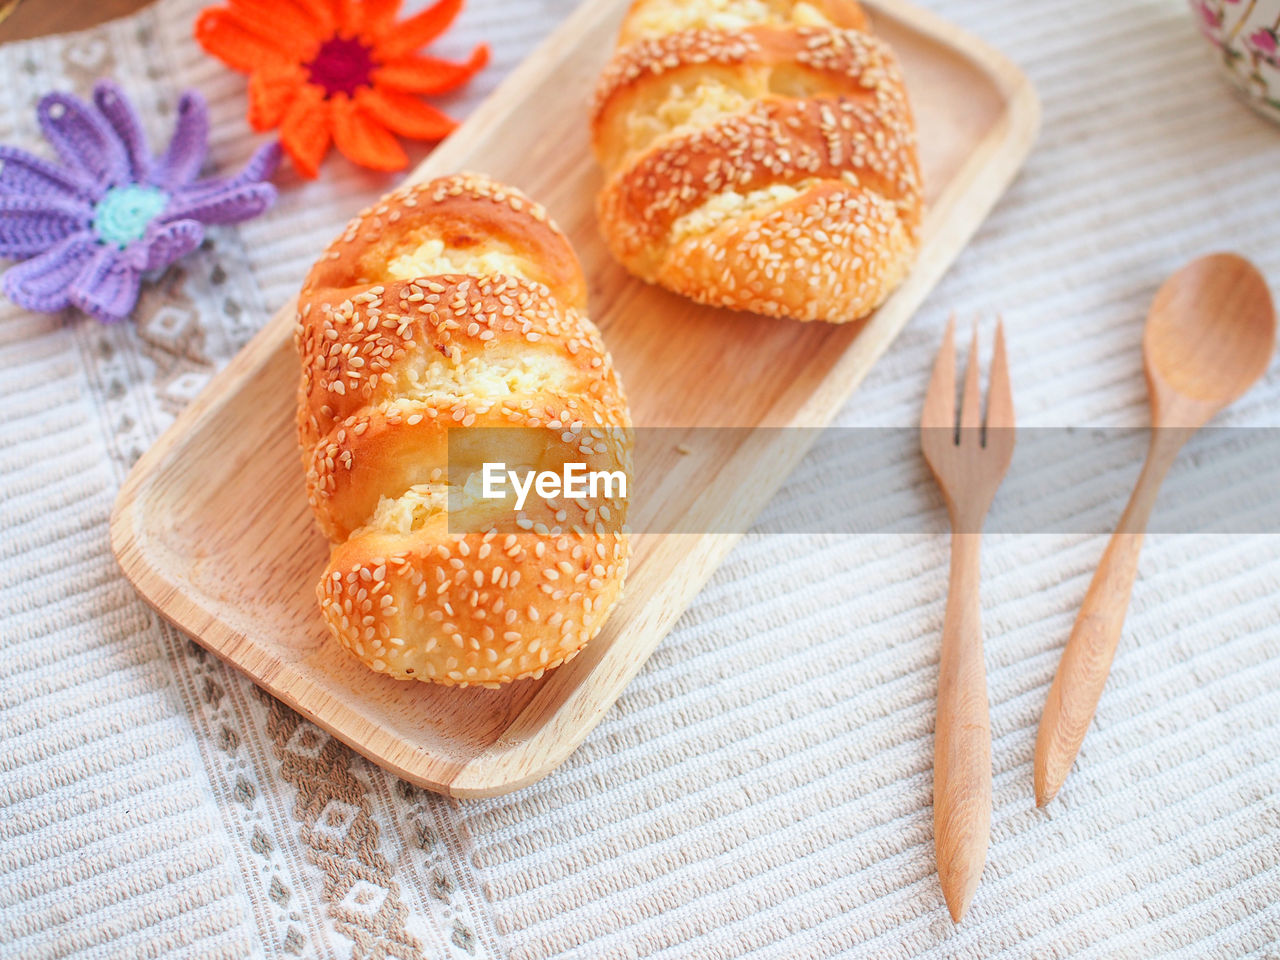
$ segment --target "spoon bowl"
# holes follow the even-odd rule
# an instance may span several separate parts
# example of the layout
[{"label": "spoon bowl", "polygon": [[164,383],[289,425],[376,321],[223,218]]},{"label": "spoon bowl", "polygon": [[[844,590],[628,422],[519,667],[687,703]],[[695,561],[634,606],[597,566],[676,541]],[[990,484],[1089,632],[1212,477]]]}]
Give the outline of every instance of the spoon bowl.
[{"label": "spoon bowl", "polygon": [[1277,320],[1271,296],[1265,279],[1249,260],[1234,254],[1218,253],[1199,258],[1176,272],[1161,286],[1152,305],[1144,332],[1143,348],[1145,365],[1153,402],[1153,426],[1165,426],[1164,416],[1175,411],[1169,409],[1169,392],[1189,401],[1184,412],[1203,414],[1197,426],[1239,398],[1265,373],[1275,348]]}]

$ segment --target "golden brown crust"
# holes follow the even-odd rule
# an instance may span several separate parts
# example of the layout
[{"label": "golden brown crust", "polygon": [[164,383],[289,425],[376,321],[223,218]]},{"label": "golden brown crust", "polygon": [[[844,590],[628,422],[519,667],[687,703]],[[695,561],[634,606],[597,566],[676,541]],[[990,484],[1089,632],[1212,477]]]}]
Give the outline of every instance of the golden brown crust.
[{"label": "golden brown crust", "polygon": [[[711,305],[772,316],[834,321],[853,319],[863,304],[878,303],[904,278],[913,258],[915,243],[895,205],[871,191],[826,179],[767,213],[729,220],[709,233],[677,242],[657,275],[657,281],[670,289],[699,291],[699,299]],[[723,250],[736,251],[732,270],[724,268]],[[848,317],[837,313],[840,304],[852,304]]]},{"label": "golden brown crust", "polygon": [[[570,246],[540,207],[513,190],[476,177],[457,176],[401,190],[357,218],[312,270],[300,296],[296,339],[302,363],[298,425],[310,502],[322,530],[336,544],[319,590],[325,620],[341,642],[376,671],[448,684],[493,684],[536,674],[569,658],[598,631],[621,589],[629,544],[620,530],[626,504],[620,497],[591,502],[530,498],[512,530],[500,529],[501,510],[474,507],[463,524],[439,505],[465,481],[458,461],[450,477],[450,431],[501,427],[485,434],[483,457],[553,467],[572,459],[595,469],[628,469],[627,412],[621,388],[598,332],[582,312],[586,284]],[[400,258],[429,243],[446,264],[470,265],[467,271],[404,277]],[[491,255],[519,276],[489,268]]]},{"label": "golden brown crust", "polygon": [[[870,34],[837,26],[766,21],[733,29],[689,29],[649,37],[619,51],[601,78],[593,120],[593,144],[607,175],[597,208],[610,251],[634,274],[702,302],[806,320],[850,321],[870,313],[901,280],[914,256],[923,203],[912,116],[896,61],[889,47]],[[650,4],[642,0],[633,6],[634,17]],[[795,259],[769,261],[777,253]],[[799,242],[798,234],[818,242]]]},{"label": "golden brown crust", "polygon": [[385,276],[386,266],[396,250],[403,249],[424,233],[440,236],[446,247],[464,252],[480,246],[508,245],[561,304],[584,312],[586,308],[586,288],[580,265],[567,239],[549,218],[544,208],[515,189],[472,175],[460,175],[401,187],[353,219],[317,262],[303,285],[302,297],[310,297],[327,288],[368,287]]},{"label": "golden brown crust", "polygon": [[623,535],[551,537],[516,533],[448,534],[441,524],[405,539],[373,534],[337,546],[320,586],[322,613],[338,639],[374,670],[396,676],[457,685],[491,685],[541,673],[573,657],[597,633],[620,594],[629,549]]},{"label": "golden brown crust", "polygon": [[[726,15],[748,17],[766,22],[785,22],[794,18],[797,7],[806,7],[833,26],[843,29],[868,30],[870,26],[868,18],[857,0],[808,0],[802,3],[795,0],[749,0],[745,3],[736,3],[732,0],[718,2],[702,0],[671,0],[655,2],[637,1],[632,4],[620,30],[618,45],[624,47],[655,34],[650,24],[655,8],[678,3],[680,19],[688,24],[684,29],[703,27],[724,27],[718,18]],[[760,8],[755,10],[743,9],[748,7]],[[662,34],[671,32],[663,29]]]},{"label": "golden brown crust", "polygon": [[831,182],[856,177],[856,184],[896,205],[909,232],[914,232],[919,218],[918,183],[911,145],[881,113],[856,100],[758,101],[745,113],[732,115],[708,129],[665,140],[608,183],[600,196],[601,217],[616,226],[611,241],[624,258],[645,263],[646,256],[663,248],[676,220],[728,190],[745,193],[776,185],[792,186],[814,180]]},{"label": "golden brown crust", "polygon": [[[538,427],[571,404],[589,426],[620,427],[624,406],[613,366],[597,361],[606,354],[597,330],[579,312],[563,309],[544,286],[509,277],[438,276],[376,285],[337,304],[320,287],[300,310],[299,342],[303,365],[300,432],[313,508],[325,535],[340,541],[365,522],[381,496],[392,496],[414,484],[430,482],[431,470],[445,467],[447,427]],[[558,380],[535,392],[492,396],[466,389],[468,360],[500,351],[557,362]],[[412,394],[413,385],[448,376],[450,391]],[[500,366],[494,356],[489,371]]]}]

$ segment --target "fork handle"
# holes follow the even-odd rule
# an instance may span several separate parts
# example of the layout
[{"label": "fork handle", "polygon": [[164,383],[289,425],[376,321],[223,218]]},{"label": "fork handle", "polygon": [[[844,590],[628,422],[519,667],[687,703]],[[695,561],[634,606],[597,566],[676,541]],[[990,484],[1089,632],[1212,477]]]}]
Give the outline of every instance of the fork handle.
[{"label": "fork handle", "polygon": [[942,637],[935,742],[934,785],[934,826],[936,857],[940,883],[953,920],[958,923],[969,906],[981,876],[989,844],[992,799],[990,722],[979,599],[980,557],[980,533],[956,532],[952,533],[950,579]]},{"label": "fork handle", "polygon": [[1038,731],[1033,772],[1036,805],[1043,807],[1056,795],[1071,768],[1096,711],[1121,635],[1135,581],[1145,532],[1159,488],[1180,447],[1182,438],[1167,432],[1166,437],[1157,436],[1132,495],[1095,572],[1066,645],[1046,701]]}]

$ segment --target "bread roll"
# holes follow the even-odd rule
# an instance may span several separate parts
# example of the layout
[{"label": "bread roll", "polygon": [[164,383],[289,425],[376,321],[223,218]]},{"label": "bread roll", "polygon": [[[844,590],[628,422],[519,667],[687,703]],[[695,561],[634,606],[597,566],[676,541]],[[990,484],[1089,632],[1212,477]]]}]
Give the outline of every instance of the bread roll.
[{"label": "bread roll", "polygon": [[899,69],[889,46],[871,34],[862,8],[851,0],[635,0],[623,25],[616,54],[600,79],[593,115],[593,147],[606,176],[597,206],[603,234],[614,256],[633,274],[702,303],[803,320],[854,321],[874,310],[902,280],[914,257],[923,207],[913,120]]},{"label": "bread roll", "polygon": [[[619,381],[596,328],[587,320],[585,279],[569,243],[540,206],[515,190],[469,174],[403,188],[354,219],[313,268],[300,294],[296,341],[302,363],[297,422],[309,498],[320,528],[334,545],[318,590],[323,617],[336,637],[373,671],[450,685],[491,685],[534,676],[573,657],[598,631],[621,593],[629,544],[619,527],[627,505],[619,498],[588,508],[583,501],[528,499],[513,526],[502,524],[509,505],[470,496],[481,459],[550,469],[569,461],[589,461],[601,469],[629,469],[629,416]],[[450,429],[481,441],[455,450],[450,464]],[[449,511],[451,493],[465,517]]]}]

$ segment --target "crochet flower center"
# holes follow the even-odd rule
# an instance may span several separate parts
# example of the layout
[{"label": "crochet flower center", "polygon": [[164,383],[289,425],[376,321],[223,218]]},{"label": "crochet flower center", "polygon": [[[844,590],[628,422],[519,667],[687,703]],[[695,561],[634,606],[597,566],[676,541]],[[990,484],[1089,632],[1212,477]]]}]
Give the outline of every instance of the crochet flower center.
[{"label": "crochet flower center", "polygon": [[121,249],[143,238],[150,223],[163,211],[169,199],[166,193],[154,187],[132,184],[110,188],[95,206],[93,225],[94,232],[102,242],[114,245]]},{"label": "crochet flower center", "polygon": [[371,49],[358,39],[334,36],[323,43],[314,59],[308,65],[310,81],[323,89],[326,98],[341,93],[350,96],[359,88],[370,84],[370,76],[375,66]]}]

